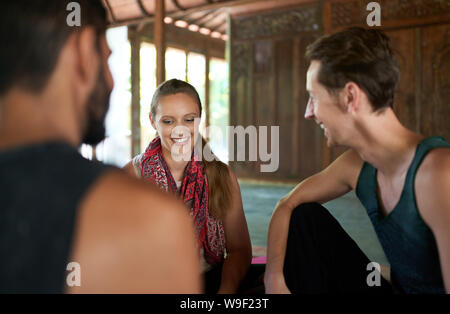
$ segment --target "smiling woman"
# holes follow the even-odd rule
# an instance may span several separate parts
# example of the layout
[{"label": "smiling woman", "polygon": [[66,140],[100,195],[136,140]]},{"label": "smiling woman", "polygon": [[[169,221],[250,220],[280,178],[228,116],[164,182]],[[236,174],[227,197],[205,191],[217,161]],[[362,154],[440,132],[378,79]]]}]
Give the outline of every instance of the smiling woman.
[{"label": "smiling woman", "polygon": [[250,238],[243,208],[239,186],[236,177],[230,168],[215,157],[211,162],[199,157],[194,149],[196,143],[201,143],[202,151],[209,145],[199,134],[199,125],[197,121],[201,119],[202,111],[200,97],[193,86],[183,81],[173,79],[161,84],[156,90],[151,101],[150,116],[151,125],[157,132],[157,137],[151,141],[144,153],[137,156],[124,167],[132,175],[157,184],[161,189],[179,196],[188,208],[194,220],[205,282],[205,293],[233,293],[237,292],[241,282],[245,276],[250,265],[252,255]]}]

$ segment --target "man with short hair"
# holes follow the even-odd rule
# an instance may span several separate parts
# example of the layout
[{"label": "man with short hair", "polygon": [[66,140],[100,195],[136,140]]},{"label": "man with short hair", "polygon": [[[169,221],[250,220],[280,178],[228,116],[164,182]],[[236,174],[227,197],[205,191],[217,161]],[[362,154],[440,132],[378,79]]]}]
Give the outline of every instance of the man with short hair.
[{"label": "man with short hair", "polygon": [[[378,30],[352,28],[319,39],[308,47],[306,56],[310,64],[307,74],[307,89],[310,96],[304,118],[315,120],[324,131],[329,146],[342,145],[351,148],[324,170],[300,183],[277,204],[270,223],[268,239],[268,258],[265,276],[266,292],[273,293],[441,293],[450,291],[450,165],[450,145],[440,137],[426,138],[407,129],[399,122],[392,108],[399,72],[387,36]],[[390,283],[382,278],[377,285],[371,286],[369,260],[326,209],[319,204],[337,198],[353,189],[367,212],[390,264]]]},{"label": "man with short hair", "polygon": [[[187,209],[177,200],[159,191],[157,187],[132,178],[122,170],[83,159],[76,149],[82,143],[96,145],[105,138],[104,122],[113,81],[107,62],[110,53],[105,34],[107,23],[105,10],[100,1],[79,0],[81,11],[81,27],[71,27],[66,24],[68,0],[1,1],[0,9],[0,146],[0,292],[148,293],[196,293],[200,291],[200,268],[193,225]],[[77,262],[80,268],[74,275],[82,275],[74,282],[81,284],[69,288],[66,282],[68,262]]]}]

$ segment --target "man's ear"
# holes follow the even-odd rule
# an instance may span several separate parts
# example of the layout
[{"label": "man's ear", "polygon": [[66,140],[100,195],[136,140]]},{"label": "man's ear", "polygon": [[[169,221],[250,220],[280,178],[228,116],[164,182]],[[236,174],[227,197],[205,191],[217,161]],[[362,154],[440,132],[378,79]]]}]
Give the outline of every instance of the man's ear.
[{"label": "man's ear", "polygon": [[100,54],[98,50],[96,42],[97,42],[96,33],[93,27],[83,27],[80,31],[75,33],[76,65],[76,72],[79,83],[80,92],[87,95],[94,87],[98,78],[98,74],[100,67]]},{"label": "man's ear", "polygon": [[344,90],[344,103],[348,112],[351,113],[355,113],[359,110],[360,102],[360,96],[361,90],[357,84],[353,82],[349,82],[345,85]]}]

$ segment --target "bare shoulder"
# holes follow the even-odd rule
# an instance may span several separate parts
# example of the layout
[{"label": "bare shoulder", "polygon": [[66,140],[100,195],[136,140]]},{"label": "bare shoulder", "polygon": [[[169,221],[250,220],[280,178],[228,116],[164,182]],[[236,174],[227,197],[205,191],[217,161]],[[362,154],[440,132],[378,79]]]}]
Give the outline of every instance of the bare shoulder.
[{"label": "bare shoulder", "polygon": [[417,172],[415,180],[415,187],[417,203],[419,209],[425,221],[429,223],[433,223],[433,220],[438,219],[443,214],[449,214],[450,208],[450,196],[448,192],[450,189],[450,149],[446,148],[438,148],[431,150],[424,159]]},{"label": "bare shoulder", "polygon": [[427,189],[425,188],[429,187],[431,191],[437,189],[440,191],[439,186],[444,183],[449,181],[450,175],[450,148],[436,148],[427,154],[419,168],[416,175],[416,186]]},{"label": "bare shoulder", "polygon": [[133,176],[135,176],[135,170],[132,162],[131,160],[125,165],[124,165],[122,169],[127,173]]},{"label": "bare shoulder", "polygon": [[[73,292],[168,292],[187,291],[196,292],[199,286],[196,280],[195,239],[192,223],[187,210],[181,202],[161,191],[155,186],[132,177],[118,170],[105,174],[92,188],[80,205],[72,251],[73,260],[79,262],[82,268],[84,283],[81,289]],[[194,273],[186,273],[173,261],[184,257]],[[185,276],[186,285],[179,281]]]},{"label": "bare shoulder", "polygon": [[141,177],[139,169],[140,168],[142,155],[137,155],[131,160],[123,167],[123,170],[129,174],[135,177],[139,178]]},{"label": "bare shoulder", "polygon": [[438,170],[441,169],[442,171],[442,167],[448,167],[450,163],[450,148],[435,148],[427,154],[422,163],[419,169],[425,170],[425,172]]}]

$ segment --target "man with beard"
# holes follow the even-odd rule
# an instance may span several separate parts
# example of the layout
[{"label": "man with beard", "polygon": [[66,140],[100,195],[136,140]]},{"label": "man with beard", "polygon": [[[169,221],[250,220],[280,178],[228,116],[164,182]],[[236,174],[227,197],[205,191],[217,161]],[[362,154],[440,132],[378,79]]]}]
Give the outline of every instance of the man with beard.
[{"label": "man with beard", "polygon": [[[199,264],[193,227],[187,211],[182,204],[151,185],[132,178],[121,170],[83,159],[76,149],[82,143],[96,145],[105,138],[104,122],[113,80],[106,61],[110,53],[106,40],[106,13],[100,1],[80,0],[82,27],[69,27],[66,23],[68,1],[30,0],[1,1],[0,9],[0,133],[0,292],[90,292],[113,293],[196,293],[200,290]],[[68,287],[67,270],[77,269],[74,286]],[[80,269],[68,267],[69,262],[76,262]]]}]

